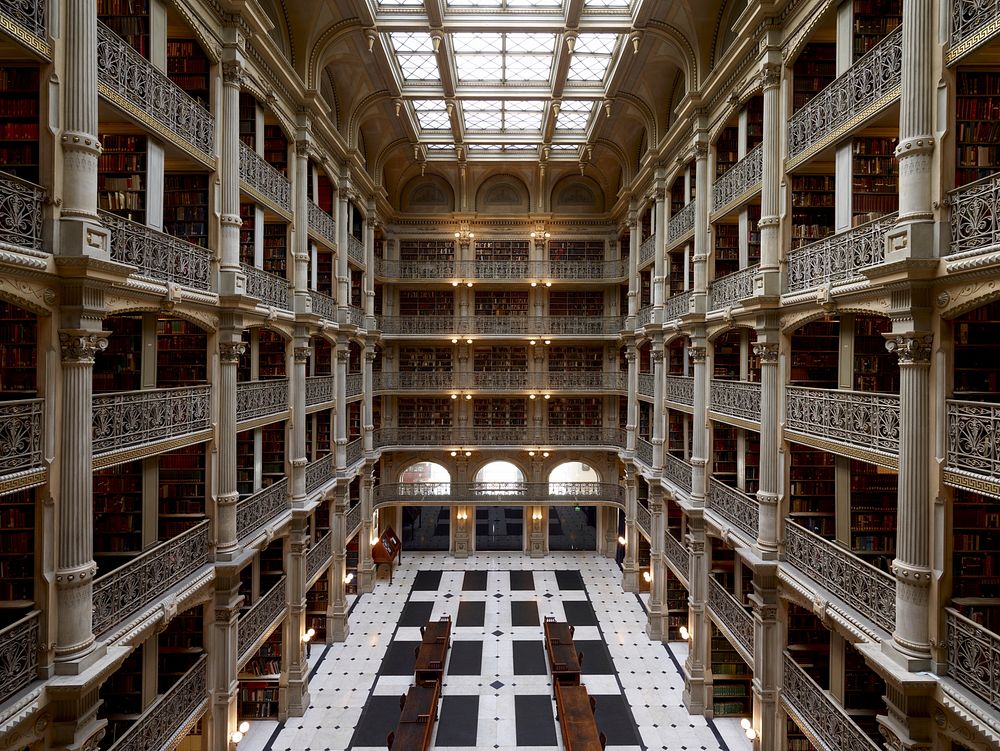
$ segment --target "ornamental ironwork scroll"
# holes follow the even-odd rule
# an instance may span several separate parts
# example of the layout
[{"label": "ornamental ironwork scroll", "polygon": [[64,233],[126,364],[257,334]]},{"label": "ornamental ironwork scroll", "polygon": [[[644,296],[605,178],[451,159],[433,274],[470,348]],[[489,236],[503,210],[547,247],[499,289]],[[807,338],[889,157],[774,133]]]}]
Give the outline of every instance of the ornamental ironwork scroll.
[{"label": "ornamental ironwork scroll", "polygon": [[756,422],[760,420],[761,384],[757,382],[735,381],[720,379],[711,379],[710,384],[710,409],[718,413],[742,418]]},{"label": "ornamental ironwork scroll", "polygon": [[759,187],[761,183],[763,162],[762,151],[762,144],[758,144],[719,178],[713,185],[713,211],[718,211],[743,194]]},{"label": "ornamental ironwork scroll", "polygon": [[334,218],[313,201],[308,201],[308,219],[310,229],[331,247],[336,248],[337,244],[337,226]]},{"label": "ornamental ironwork scroll", "polygon": [[237,384],[237,413],[239,422],[280,413],[288,409],[288,378],[242,382]]},{"label": "ornamental ironwork scroll", "polygon": [[328,455],[315,460],[306,466],[306,492],[311,493],[315,491],[332,479],[334,474],[333,457]]},{"label": "ornamental ironwork scroll", "polygon": [[1000,246],[1000,175],[992,175],[963,186],[949,193],[951,237],[949,251],[950,255]]},{"label": "ornamental ironwork scroll", "polygon": [[948,671],[950,677],[979,696],[995,708],[1000,710],[1000,636],[967,618],[951,608],[946,608]]},{"label": "ornamental ironwork scroll", "polygon": [[312,581],[327,564],[331,560],[332,554],[331,539],[332,541],[332,531],[328,531],[307,551],[306,558],[306,578],[307,582]]},{"label": "ornamental ironwork scroll", "polygon": [[35,611],[0,631],[0,701],[4,701],[38,678],[38,655],[40,631],[40,611]]},{"label": "ornamental ironwork scroll", "polygon": [[322,404],[335,400],[334,376],[310,376],[306,378],[306,405],[311,406]]},{"label": "ornamental ironwork scroll", "polygon": [[708,605],[717,617],[729,630],[748,654],[753,655],[754,628],[752,616],[715,578],[709,577],[708,582]]},{"label": "ornamental ironwork scroll", "polygon": [[98,455],[206,430],[211,427],[211,385],[143,390],[94,395],[93,400],[92,418],[93,432],[93,454]]},{"label": "ornamental ironwork scroll", "polygon": [[311,300],[312,313],[325,319],[332,322],[337,322],[337,305],[335,300],[327,295],[310,289],[309,293]]},{"label": "ornamental ironwork scroll", "polygon": [[283,478],[277,482],[255,493],[240,501],[237,506],[237,539],[243,540],[261,528],[288,508],[287,489],[287,479]]},{"label": "ornamental ironwork scroll", "polygon": [[666,400],[672,402],[689,406],[693,406],[694,395],[693,386],[693,377],[689,376],[681,376],[669,375],[666,377],[665,394]]},{"label": "ornamental ironwork scroll", "polygon": [[895,225],[897,214],[893,213],[859,226],[790,251],[786,259],[787,281],[787,292],[799,292],[825,285],[841,284],[864,280],[863,271],[883,263],[885,258],[885,235]]},{"label": "ornamental ironwork scroll", "polygon": [[695,202],[693,201],[686,205],[679,211],[670,218],[667,224],[667,244],[671,245],[694,230],[695,210]]},{"label": "ornamental ironwork scroll", "polygon": [[690,493],[692,488],[692,466],[687,462],[667,452],[664,457],[664,464],[663,469],[664,477],[686,492]]},{"label": "ornamental ironwork scroll", "polygon": [[246,295],[258,299],[264,304],[283,309],[290,309],[289,296],[290,285],[287,279],[270,273],[247,264],[241,264],[242,271],[246,278]]},{"label": "ornamental ironwork scroll", "polygon": [[4,244],[37,251],[43,251],[43,229],[44,207],[47,194],[44,188],[5,172],[0,172],[0,244]]},{"label": "ornamental ironwork scroll", "polygon": [[291,187],[287,178],[270,164],[261,156],[241,141],[240,146],[240,179],[259,194],[279,208],[287,212],[291,211],[290,197]]},{"label": "ornamental ironwork scroll", "polygon": [[786,427],[794,431],[866,449],[896,455],[899,451],[899,432],[900,406],[899,395],[832,389],[822,389],[788,386],[786,390]]},{"label": "ornamental ironwork scroll", "polygon": [[24,470],[40,467],[42,463],[42,448],[44,399],[29,399],[0,403],[0,476]]},{"label": "ornamental ironwork scroll", "polygon": [[711,478],[708,495],[708,507],[720,516],[747,534],[752,540],[756,540],[758,535],[759,510],[757,502],[744,493],[721,482],[715,478]]},{"label": "ornamental ironwork scroll", "polygon": [[240,661],[247,657],[249,651],[264,634],[270,625],[280,617],[286,608],[286,577],[282,576],[278,582],[265,594],[260,597],[249,609],[241,613],[238,620],[238,652]]},{"label": "ornamental ironwork scroll", "polygon": [[110,230],[110,255],[113,260],[135,267],[141,275],[157,281],[179,284],[196,289],[207,291],[213,288],[213,256],[209,250],[168,234],[104,211],[99,211],[100,219]]},{"label": "ornamental ironwork scroll", "polygon": [[1000,477],[1000,405],[979,402],[947,400],[948,451],[946,463],[948,467],[991,477]]},{"label": "ornamental ironwork scroll", "polygon": [[755,295],[755,279],[759,269],[759,265],[753,265],[736,272],[714,280],[711,285],[710,292],[710,310],[724,310],[739,304]]}]

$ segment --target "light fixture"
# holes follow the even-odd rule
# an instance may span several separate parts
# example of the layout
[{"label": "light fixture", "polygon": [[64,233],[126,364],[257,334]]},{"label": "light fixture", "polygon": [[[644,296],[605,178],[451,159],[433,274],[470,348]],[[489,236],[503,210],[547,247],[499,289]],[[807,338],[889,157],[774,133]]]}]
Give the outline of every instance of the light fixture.
[{"label": "light fixture", "polygon": [[749,740],[753,741],[757,738],[757,734],[754,728],[752,727],[746,730],[746,736]]},{"label": "light fixture", "polygon": [[549,232],[545,232],[544,234],[544,238],[548,240],[551,236]]},{"label": "light fixture", "polygon": [[468,400],[472,400],[472,395],[470,394],[466,394],[465,398],[468,402]]},{"label": "light fixture", "polygon": [[459,232],[455,232],[454,235],[455,238],[459,238],[461,235],[461,233]]},{"label": "light fixture", "polygon": [[469,288],[473,287],[473,282],[469,281],[471,282],[466,282],[466,286]]},{"label": "light fixture", "polygon": [[235,745],[240,743],[243,739],[245,734],[237,730],[232,733],[230,737],[231,742]]},{"label": "light fixture", "polygon": [[542,519],[542,515],[541,511],[537,510],[532,513],[532,520],[535,521],[539,521]]},{"label": "light fixture", "polygon": [[457,452],[455,451],[451,451],[450,454],[450,456],[455,457],[457,456]]},{"label": "light fixture", "polygon": [[459,341],[459,339],[457,338],[452,338],[451,342],[456,345]]},{"label": "light fixture", "polygon": [[249,731],[250,725],[248,721],[244,720],[244,721],[240,723],[237,730],[245,735]]},{"label": "light fixture", "polygon": [[679,629],[680,637],[681,635],[682,640],[687,641],[690,639],[690,632],[686,626],[682,625]]},{"label": "light fixture", "polygon": [[473,342],[474,341],[470,338],[467,338],[465,343],[471,345]]},{"label": "light fixture", "polygon": [[466,457],[471,457],[472,453],[472,452],[468,450],[464,452]]},{"label": "light fixture", "polygon": [[648,583],[652,581],[652,576],[651,572],[647,570],[643,572],[643,577],[644,581]]},{"label": "light fixture", "polygon": [[751,728],[752,724],[748,718],[742,718],[740,721],[741,728],[745,731]]},{"label": "light fixture", "polygon": [[345,575],[344,580],[344,584],[349,584],[353,581],[355,576],[353,572],[349,572]]},{"label": "light fixture", "polygon": [[627,541],[625,537],[623,536],[619,536],[618,541],[619,544],[623,546],[626,545]]},{"label": "light fixture", "polygon": [[543,458],[546,458],[550,456],[549,452],[543,452]]},{"label": "light fixture", "polygon": [[457,394],[452,394],[451,397],[452,400],[457,400],[458,396]]},{"label": "light fixture", "polygon": [[551,344],[551,340],[549,339],[545,339],[544,342],[545,345],[547,345]]},{"label": "light fixture", "polygon": [[529,344],[532,346],[536,345],[537,341],[535,339],[531,339],[530,341],[529,339]]},{"label": "light fixture", "polygon": [[456,518],[460,521],[466,521],[468,517],[467,511],[463,510],[459,510],[456,514]]},{"label": "light fixture", "polygon": [[303,634],[301,638],[302,642],[308,644],[315,635],[315,629],[310,628]]},{"label": "light fixture", "polygon": [[530,394],[529,397],[530,400],[534,400],[536,399],[536,395],[534,394]]},{"label": "light fixture", "polygon": [[546,282],[545,285],[547,287],[551,287],[552,285],[552,283],[550,282]]},{"label": "light fixture", "polygon": [[452,284],[453,287],[457,287],[459,284],[459,282],[455,281],[453,281]]},{"label": "light fixture", "polygon": [[545,394],[544,397],[545,400],[549,400],[550,399],[550,395],[549,394]]},{"label": "light fixture", "polygon": [[534,281],[530,283],[530,286],[533,288],[537,287],[537,282],[534,282]]},{"label": "light fixture", "polygon": [[535,451],[531,450],[532,451],[528,451],[529,458],[530,457],[534,457],[536,453]]}]

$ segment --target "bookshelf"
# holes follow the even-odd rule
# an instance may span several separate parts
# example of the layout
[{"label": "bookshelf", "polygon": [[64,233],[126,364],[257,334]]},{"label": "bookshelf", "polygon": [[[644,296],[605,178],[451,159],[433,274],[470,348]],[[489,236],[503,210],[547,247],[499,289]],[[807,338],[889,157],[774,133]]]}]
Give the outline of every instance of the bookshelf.
[{"label": "bookshelf", "polygon": [[816,617],[812,612],[792,602],[787,603],[787,650],[795,662],[821,687],[828,687],[830,682],[830,632]]},{"label": "bookshelf", "polygon": [[355,401],[348,404],[347,424],[348,432],[348,440],[351,441],[361,437],[362,433],[361,417],[362,415],[362,401]]},{"label": "bookshelf", "polygon": [[759,488],[760,442],[759,432],[743,429],[744,445],[744,492],[754,497]]},{"label": "bookshelf", "polygon": [[714,624],[711,624],[711,658],[713,713],[715,717],[738,716],[749,716],[752,698],[750,683],[752,678],[750,669],[736,650]]},{"label": "bookshelf", "polygon": [[361,270],[351,267],[350,270],[350,304],[357,308],[363,307],[362,298],[363,300],[363,274]]},{"label": "bookshelf", "polygon": [[989,401],[1000,401],[1000,349],[995,345],[1000,335],[1000,301],[994,301],[959,316],[953,321],[954,353],[953,380],[955,398]]},{"label": "bookshelf", "polygon": [[114,467],[95,471],[93,475],[94,557],[101,575],[122,565],[142,550],[143,473],[142,460],[125,463]]},{"label": "bookshelf", "polygon": [[473,351],[473,367],[475,372],[503,372],[522,373],[526,372],[528,363],[527,348],[522,346],[515,346],[493,345],[495,346],[475,347]]},{"label": "bookshelf", "polygon": [[527,316],[529,309],[529,293],[525,291],[503,290],[486,290],[476,289],[474,297],[474,311],[476,316]]},{"label": "bookshelf", "polygon": [[688,620],[688,592],[668,567],[661,567],[666,574],[666,585],[665,590],[667,615],[668,641],[683,641],[680,632],[680,626],[687,626]]},{"label": "bookshelf", "polygon": [[[36,315],[7,301],[0,300],[0,397],[7,399],[33,398],[37,392],[37,350],[38,336]],[[115,318],[107,318],[106,322]]]},{"label": "bookshelf", "polygon": [[39,182],[39,69],[37,65],[2,63],[0,67],[0,164],[5,172],[35,183]]},{"label": "bookshelf", "polygon": [[529,240],[481,240],[477,239],[474,244],[475,254],[475,260],[480,261],[528,261]]},{"label": "bookshelf", "polygon": [[805,45],[797,58],[793,68],[793,112],[797,111],[810,101],[816,94],[832,82],[836,76],[836,43],[814,42]]},{"label": "bookshelf", "polygon": [[894,154],[897,142],[897,138],[881,137],[858,137],[852,141],[852,225],[857,226],[898,210],[898,167]]},{"label": "bookshelf", "polygon": [[652,304],[652,269],[640,272],[639,281],[639,307],[645,307]]},{"label": "bookshelf", "polygon": [[638,404],[638,436],[647,440],[651,439],[651,433],[652,415],[653,411],[652,406],[647,402],[643,401]]},{"label": "bookshelf", "polygon": [[255,150],[256,142],[257,104],[255,98],[250,94],[246,92],[240,92],[239,115],[239,131],[241,141],[252,150]]},{"label": "bookshelf", "polygon": [[552,427],[600,427],[602,423],[602,400],[598,397],[565,397],[563,398],[553,398],[548,401],[548,425]]},{"label": "bookshelf", "polygon": [[319,291],[332,297],[335,289],[334,278],[334,254],[321,249],[317,249],[316,258],[317,279],[316,288]]},{"label": "bookshelf", "polygon": [[279,125],[272,124],[265,124],[264,131],[264,159],[282,175],[287,175],[288,161],[288,141]]},{"label": "bookshelf", "polygon": [[670,454],[683,459],[687,458],[686,446],[687,442],[686,438],[687,432],[685,424],[686,420],[686,414],[677,410],[667,410],[667,450]]},{"label": "bookshelf", "polygon": [[106,392],[138,390],[141,386],[142,320],[141,315],[115,315],[104,319],[104,329],[111,332],[106,349],[98,352],[95,358],[93,378],[93,392]]},{"label": "bookshelf", "polygon": [[240,215],[242,223],[240,230],[240,262],[251,266],[255,266],[256,249],[255,244],[256,226],[256,204],[240,202]]},{"label": "bookshelf", "polygon": [[558,290],[554,291],[549,290],[549,304],[548,308],[550,316],[595,316],[599,317],[604,315],[604,293],[599,290]]},{"label": "bookshelf", "polygon": [[266,329],[261,329],[258,333],[257,351],[259,376],[260,380],[282,378],[286,377],[286,364],[285,341],[279,333]]},{"label": "bookshelf", "polygon": [[760,259],[760,239],[759,222],[761,214],[761,209],[759,204],[749,204],[746,209],[747,215],[747,265],[750,266],[759,263]]},{"label": "bookshelf", "polygon": [[713,453],[712,476],[722,482],[732,487],[736,487],[737,483],[738,455],[738,447],[737,428],[714,421],[712,421]]},{"label": "bookshelf", "polygon": [[238,431],[236,439],[237,463],[237,490],[241,498],[254,494],[255,488],[254,467],[255,463],[254,446],[254,430]]},{"label": "bookshelf", "polygon": [[843,706],[852,717],[871,739],[879,745],[883,740],[875,715],[885,710],[883,698],[886,693],[886,685],[883,679],[867,665],[861,653],[848,642],[845,646],[844,663],[844,697]]},{"label": "bookshelf", "polygon": [[726,173],[739,159],[738,155],[739,141],[739,128],[735,126],[729,126],[722,130],[716,143],[716,178],[720,177]]},{"label": "bookshelf", "polygon": [[284,573],[284,547],[283,540],[279,538],[273,541],[262,550],[259,557],[260,592],[267,592],[274,586]]},{"label": "bookshelf", "polygon": [[399,369],[400,373],[411,372],[451,372],[453,368],[453,348],[442,346],[400,346],[398,353]]},{"label": "bookshelf", "polygon": [[684,192],[684,177],[682,173],[674,182],[671,187],[670,193],[671,209],[671,217],[681,211],[686,203]]},{"label": "bookshelf", "polygon": [[667,365],[667,371],[668,375],[682,376],[687,375],[686,370],[686,348],[688,345],[688,340],[685,336],[679,338],[675,338],[666,345],[665,350],[665,357]]},{"label": "bookshelf", "polygon": [[140,224],[145,224],[146,197],[145,192],[147,161],[147,139],[145,135],[120,135],[104,134],[99,137],[103,150],[98,159],[98,178],[99,208]]},{"label": "bookshelf", "polygon": [[668,297],[682,293],[685,289],[684,256],[683,248],[667,253],[668,273],[668,282],[669,288]]},{"label": "bookshelf", "polygon": [[142,693],[143,687],[143,667],[144,647],[140,647],[131,652],[121,665],[100,687],[101,708],[98,715],[107,718],[109,722],[102,743],[102,748],[106,748],[113,744],[139,717],[143,709]]},{"label": "bookshelf", "polygon": [[158,635],[158,692],[163,693],[170,689],[197,660],[204,651],[204,622],[202,606],[196,606],[174,616],[164,631]]},{"label": "bookshelf", "polygon": [[279,712],[279,683],[281,671],[282,627],[279,625],[242,669],[239,679],[238,712],[239,719],[270,719],[277,720]]},{"label": "bookshelf", "polygon": [[742,329],[735,329],[720,335],[714,342],[712,362],[713,366],[713,378],[729,380],[741,380],[741,351]]},{"label": "bookshelf", "polygon": [[566,261],[603,261],[605,256],[605,241],[581,240],[550,240],[548,244],[548,260],[557,262]]},{"label": "bookshelf", "polygon": [[404,316],[446,316],[454,314],[454,292],[445,290],[400,290],[399,295],[399,315]]},{"label": "bookshelf", "polygon": [[285,477],[285,424],[283,420],[265,425],[261,429],[261,451],[262,487],[267,487]]},{"label": "bookshelf", "polygon": [[183,39],[167,38],[167,69],[168,77],[205,108],[210,110],[210,62],[199,44],[192,39]]},{"label": "bookshelf", "polygon": [[735,590],[735,551],[728,547],[720,540],[716,538],[710,538],[711,554],[711,563],[710,576],[718,582],[727,591],[734,594],[739,599],[738,594]]},{"label": "bookshelf", "polygon": [[995,70],[961,70],[957,73],[956,88],[956,162],[955,183],[957,187],[991,175],[1000,170],[1000,78]]},{"label": "bookshelf", "polygon": [[853,386],[855,390],[884,393],[899,393],[899,369],[896,357],[885,348],[885,334],[891,331],[891,322],[887,317],[859,316],[855,317],[854,332],[854,353]]},{"label": "bookshelf", "polygon": [[835,534],[836,485],[834,459],[833,454],[820,450],[810,448],[790,442],[789,449],[791,460],[789,474],[789,518],[794,522],[817,534],[832,540]]},{"label": "bookshelf", "polygon": [[166,173],[164,180],[163,226],[166,233],[203,247],[208,248],[208,228],[209,206],[208,175],[203,173]]},{"label": "bookshelf", "polygon": [[763,138],[763,96],[753,96],[747,103],[746,108],[747,117],[746,138],[746,149],[748,152],[762,142]]},{"label": "bookshelf", "polygon": [[966,617],[989,628],[995,633],[1000,632],[1000,500],[970,491],[955,489],[951,506],[953,550],[952,555],[954,577],[952,585],[953,603]]},{"label": "bookshelf", "polygon": [[604,350],[599,346],[575,345],[558,345],[549,347],[548,352],[548,371],[553,372],[599,372],[603,370]]},{"label": "bookshelf", "polygon": [[159,498],[158,540],[167,540],[177,536],[204,519],[206,512],[206,457],[204,443],[181,448],[159,456]]},{"label": "bookshelf", "polygon": [[310,343],[313,350],[313,354],[310,361],[313,369],[311,375],[331,375],[333,366],[333,346],[329,340],[321,336],[313,336]]},{"label": "bookshelf", "polygon": [[527,426],[526,414],[527,410],[526,400],[522,398],[509,399],[499,398],[478,398],[473,400],[473,425],[477,427],[498,427],[503,428],[510,427],[515,428]]},{"label": "bookshelf", "polygon": [[192,323],[181,319],[158,319],[157,324],[157,387],[162,388],[202,384],[207,383],[207,362],[208,340],[205,332]]},{"label": "bookshelf", "polygon": [[809,741],[790,715],[786,715],[786,734],[787,740],[786,747],[786,751],[819,751]]},{"label": "bookshelf", "polygon": [[791,336],[790,384],[795,385],[822,388],[838,388],[839,344],[839,322],[835,320],[818,320],[806,324],[795,331]]},{"label": "bookshelf", "polygon": [[626,397],[616,397],[618,405],[617,414],[618,422],[617,427],[623,430],[627,427],[627,422],[628,402]]},{"label": "bookshelf", "polygon": [[397,426],[402,427],[452,427],[452,399],[439,397],[418,398],[406,397],[397,399]]},{"label": "bookshelf", "polygon": [[853,0],[853,59],[855,63],[875,46],[888,34],[897,28],[902,23],[902,0]]},{"label": "bookshelf", "polygon": [[822,239],[835,232],[835,178],[831,175],[792,175],[792,249],[797,248]]},{"label": "bookshelf", "polygon": [[[0,629],[17,618],[26,610],[31,608],[34,601],[35,517],[35,490],[24,489],[0,497],[0,600],[4,605]],[[18,613],[11,613],[12,609],[17,609]]]},{"label": "bookshelf", "polygon": [[717,223],[713,226],[715,230],[714,261],[715,265],[714,270],[716,280],[729,275],[739,270],[739,224],[731,224]]},{"label": "bookshelf", "polygon": [[142,56],[149,58],[149,39],[150,29],[148,0],[97,0],[97,10],[98,18]]},{"label": "bookshelf", "polygon": [[263,270],[283,278],[287,278],[287,253],[288,229],[286,223],[265,223],[263,229]]},{"label": "bookshelf", "polygon": [[887,572],[895,555],[897,519],[896,515],[898,479],[896,472],[868,463],[850,459],[850,475],[851,549],[855,554],[869,563]]},{"label": "bookshelf", "polygon": [[321,575],[314,585],[307,591],[306,600],[306,629],[311,628],[315,630],[314,641],[321,643],[326,642],[326,631],[327,613],[329,605],[329,578],[325,575]]},{"label": "bookshelf", "polygon": [[442,261],[453,260],[455,255],[455,241],[445,239],[433,240],[400,239],[398,243],[400,259],[404,261]]}]

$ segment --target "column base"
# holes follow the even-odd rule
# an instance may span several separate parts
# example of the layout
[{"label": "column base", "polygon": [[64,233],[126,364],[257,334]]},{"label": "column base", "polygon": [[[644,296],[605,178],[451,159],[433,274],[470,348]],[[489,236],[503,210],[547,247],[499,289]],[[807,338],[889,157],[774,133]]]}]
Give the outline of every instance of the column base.
[{"label": "column base", "polygon": [[647,623],[645,629],[648,639],[655,641],[662,641],[664,636],[663,625],[663,615],[658,606],[649,608]]},{"label": "column base", "polygon": [[706,708],[707,704],[706,699],[707,687],[703,677],[693,677],[685,676],[685,686],[682,696],[682,700],[685,707],[690,714],[702,715],[706,714]]},{"label": "column base", "polygon": [[465,559],[469,557],[470,553],[468,541],[467,539],[460,539],[456,537],[452,552],[453,556],[457,559]]},{"label": "column base", "polygon": [[344,642],[350,634],[348,612],[346,610],[342,612],[336,611],[327,616],[327,643]]},{"label": "column base", "polygon": [[634,593],[638,593],[640,589],[639,586],[639,574],[638,569],[626,567],[623,570],[623,577],[622,584],[624,592]]},{"label": "column base", "polygon": [[222,692],[213,692],[213,699],[210,710],[211,716],[209,724],[210,734],[207,747],[213,749],[226,749],[230,747],[230,734],[237,729],[237,709],[236,702],[238,694],[234,693]]},{"label": "column base", "polygon": [[358,581],[357,586],[359,594],[369,594],[373,592],[376,578],[376,570],[373,565],[372,567],[365,569],[359,567],[357,574]]},{"label": "column base", "polygon": [[529,557],[534,558],[543,558],[546,554],[544,543],[544,540],[541,535],[536,536],[532,534],[532,539],[530,540]]},{"label": "column base", "polygon": [[283,689],[285,696],[285,710],[284,717],[279,717],[279,719],[286,719],[289,717],[301,717],[310,704],[310,697],[308,689],[308,671],[303,675],[298,676],[294,679],[290,678],[288,686]]}]

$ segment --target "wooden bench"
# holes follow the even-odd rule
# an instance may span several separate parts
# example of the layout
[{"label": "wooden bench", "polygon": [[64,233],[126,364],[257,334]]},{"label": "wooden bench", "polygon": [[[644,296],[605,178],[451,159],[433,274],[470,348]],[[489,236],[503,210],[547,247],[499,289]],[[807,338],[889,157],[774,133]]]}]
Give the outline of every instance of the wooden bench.
[{"label": "wooden bench", "polygon": [[582,665],[582,653],[577,652],[573,639],[575,631],[573,626],[564,622],[559,622],[549,616],[544,619],[544,628],[546,647],[549,657],[551,671],[555,682],[572,685],[579,685]]},{"label": "wooden bench", "polygon": [[449,643],[449,639],[439,640],[435,639],[434,641],[424,641],[415,650],[416,657],[415,666],[415,679],[418,684],[442,680],[444,668]]},{"label": "wooden bench", "polygon": [[554,686],[559,722],[566,751],[602,751],[606,744],[606,737],[598,729],[595,716],[595,702],[589,695],[585,687],[578,685],[567,685],[556,682]]},{"label": "wooden bench", "polygon": [[392,751],[425,751],[430,748],[434,722],[437,717],[437,706],[440,693],[440,682],[411,686],[407,693],[401,696],[401,715],[395,731],[389,733],[386,740],[388,749]]},{"label": "wooden bench", "polygon": [[423,643],[429,643],[441,641],[448,642],[450,638],[450,634],[452,623],[450,616],[446,616],[435,622],[429,622],[424,626],[420,627]]}]

